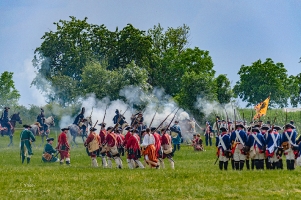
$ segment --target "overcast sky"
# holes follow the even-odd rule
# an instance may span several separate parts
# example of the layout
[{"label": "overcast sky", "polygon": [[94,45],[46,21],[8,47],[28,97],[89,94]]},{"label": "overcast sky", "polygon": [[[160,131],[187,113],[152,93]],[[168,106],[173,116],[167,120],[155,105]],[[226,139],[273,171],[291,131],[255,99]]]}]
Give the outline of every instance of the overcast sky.
[{"label": "overcast sky", "polygon": [[298,60],[301,56],[301,1],[286,0],[280,1],[271,0],[245,1],[210,0],[196,1],[166,1],[159,0],[139,1],[130,0],[118,1],[108,1],[97,0],[81,1],[71,0],[67,1],[57,0],[48,1],[28,0],[24,1],[18,0],[10,1],[0,1],[0,11],[1,15],[0,26],[0,72],[7,71],[13,71],[16,88],[21,92],[20,104],[27,106],[31,104],[44,105],[44,100],[34,86],[30,89],[30,84],[35,75],[31,61],[34,55],[34,51],[42,42],[41,38],[46,31],[55,30],[52,22],[57,22],[61,19],[68,20],[70,15],[81,19],[88,17],[88,23],[103,24],[109,29],[114,31],[117,26],[121,29],[129,23],[142,30],[147,30],[160,23],[164,28],[171,27],[176,27],[186,24],[190,27],[190,35],[189,40],[191,48],[196,47],[209,51],[213,61],[216,74],[226,74],[233,84],[239,79],[237,73],[241,65],[250,65],[258,59],[272,58],[274,62],[283,62],[290,75],[295,75],[301,72],[301,64]]}]

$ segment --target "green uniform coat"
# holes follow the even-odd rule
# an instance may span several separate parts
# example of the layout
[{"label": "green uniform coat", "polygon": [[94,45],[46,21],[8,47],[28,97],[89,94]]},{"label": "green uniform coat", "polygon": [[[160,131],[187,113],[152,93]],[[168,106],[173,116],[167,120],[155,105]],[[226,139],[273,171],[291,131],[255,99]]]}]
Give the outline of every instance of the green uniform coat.
[{"label": "green uniform coat", "polygon": [[26,152],[26,148],[27,150],[28,155],[33,155],[31,144],[31,141],[35,142],[35,138],[32,132],[26,129],[25,129],[21,132],[20,137],[21,141],[20,148],[21,155],[25,157]]},{"label": "green uniform coat", "polygon": [[51,144],[47,143],[45,146],[43,153],[44,154],[46,152],[52,155],[52,156],[51,160],[47,161],[42,155],[42,160],[45,162],[57,162],[58,158],[54,157],[52,154],[56,153],[57,151],[53,148]]}]

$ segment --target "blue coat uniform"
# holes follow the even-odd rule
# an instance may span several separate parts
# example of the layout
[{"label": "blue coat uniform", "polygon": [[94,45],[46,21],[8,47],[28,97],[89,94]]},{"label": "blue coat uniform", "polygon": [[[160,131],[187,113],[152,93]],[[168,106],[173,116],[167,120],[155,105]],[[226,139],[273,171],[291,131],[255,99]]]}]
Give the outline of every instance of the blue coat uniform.
[{"label": "blue coat uniform", "polygon": [[[230,140],[230,136],[227,134],[223,134],[225,135],[221,135],[220,137],[218,135],[216,138],[216,148],[217,146],[220,151],[221,149],[223,153],[225,150],[230,150],[231,144]],[[225,145],[226,149],[223,149],[222,144],[220,142],[220,138],[221,136],[221,138],[223,141]]]},{"label": "blue coat uniform", "polygon": [[283,142],[288,142],[289,140],[286,135],[285,132],[287,132],[287,135],[292,138],[291,139],[292,144],[295,144],[296,142],[296,138],[297,134],[295,130],[290,129],[288,130],[284,132],[283,132],[281,141],[281,145]]},{"label": "blue coat uniform", "polygon": [[255,134],[259,141],[259,142],[254,139],[256,138],[252,135],[255,133],[252,133],[251,136],[250,134],[247,142],[247,146],[251,147],[252,146],[256,145],[260,148],[258,149],[265,150],[266,142],[263,135],[260,133]]},{"label": "blue coat uniform", "polygon": [[124,119],[126,118],[124,116],[120,116],[120,114],[119,113],[115,115],[113,119],[114,124],[117,124],[119,117],[120,117],[119,124],[122,125],[125,123]]},{"label": "blue coat uniform", "polygon": [[4,124],[5,123],[9,122],[8,111],[9,110],[4,110],[3,119]]},{"label": "blue coat uniform", "polygon": [[241,130],[238,132],[238,133],[243,141],[239,141],[238,137],[236,137],[237,132],[235,131],[234,130],[231,134],[231,138],[230,136],[231,143],[236,142],[243,142],[245,145],[247,142],[247,135],[245,131]]},{"label": "blue coat uniform", "polygon": [[78,125],[79,125],[80,122],[83,118],[84,120],[84,115],[82,114],[78,114],[73,123],[73,124]]},{"label": "blue coat uniform", "polygon": [[[282,146],[281,145],[281,134],[277,133],[276,134],[274,133],[268,133],[266,141],[267,149],[270,152],[268,153],[273,153],[277,148],[278,147]],[[272,135],[272,134],[276,137],[274,137],[275,139],[275,145],[274,142]]]}]

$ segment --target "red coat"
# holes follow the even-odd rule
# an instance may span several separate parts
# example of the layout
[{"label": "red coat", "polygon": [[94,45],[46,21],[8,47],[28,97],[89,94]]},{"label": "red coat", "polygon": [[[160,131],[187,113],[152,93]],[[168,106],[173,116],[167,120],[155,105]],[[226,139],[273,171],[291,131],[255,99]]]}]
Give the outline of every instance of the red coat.
[{"label": "red coat", "polygon": [[156,132],[152,135],[154,135],[155,141],[155,145],[157,157],[159,157],[159,151],[161,148],[161,136],[157,133]]},{"label": "red coat", "polygon": [[124,145],[124,143],[125,137],[121,134],[116,134],[117,139],[117,143],[118,147],[120,147]]},{"label": "red coat", "polygon": [[101,142],[101,140],[99,134],[98,136],[95,132],[91,132],[93,133],[90,133],[86,140],[84,144],[86,146],[91,142],[93,141],[96,136],[96,138],[100,146]]},{"label": "red coat", "polygon": [[163,133],[162,140],[161,146],[162,145],[170,144],[171,143],[171,139],[170,135],[169,135],[165,133],[164,135]]},{"label": "red coat", "polygon": [[127,146],[127,142],[132,135],[130,131],[128,131],[125,136],[124,143],[125,148]]},{"label": "red coat", "polygon": [[110,147],[113,147],[117,145],[117,138],[115,133],[109,133],[106,138],[107,145]]},{"label": "red coat", "polygon": [[56,148],[56,149],[66,151],[68,151],[70,148],[68,141],[67,136],[63,131],[58,137],[58,144]]},{"label": "red coat", "polygon": [[135,151],[140,149],[140,137],[136,134],[132,135],[131,135],[128,140],[126,147],[127,149],[131,148],[131,149],[135,150]]},{"label": "red coat", "polygon": [[106,130],[100,130],[99,137],[100,135],[100,139],[102,144],[106,142],[106,137],[107,135]]}]

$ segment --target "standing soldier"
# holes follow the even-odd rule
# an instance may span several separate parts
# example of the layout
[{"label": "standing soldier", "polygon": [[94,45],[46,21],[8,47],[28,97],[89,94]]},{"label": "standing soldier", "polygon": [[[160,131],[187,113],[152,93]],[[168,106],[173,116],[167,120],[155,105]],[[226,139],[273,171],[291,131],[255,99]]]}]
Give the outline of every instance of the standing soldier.
[{"label": "standing soldier", "polygon": [[92,166],[94,167],[98,167],[97,158],[98,153],[99,155],[99,148],[101,143],[100,136],[95,133],[95,132],[97,129],[93,127],[90,128],[90,133],[85,142],[84,145],[86,147],[88,155],[91,157]]},{"label": "standing soldier", "polygon": [[116,164],[119,169],[122,169],[122,161],[120,157],[120,155],[118,151],[117,144],[117,139],[116,135],[113,131],[113,127],[108,127],[107,130],[107,135],[106,139],[107,147],[108,165],[109,168],[112,168],[112,158],[114,159]]},{"label": "standing soldier", "polygon": [[[162,156],[163,159],[167,158],[169,161],[171,165],[172,170],[173,169],[175,168],[174,163],[175,165],[173,158],[172,159],[173,155],[172,146],[171,142],[171,138],[169,134],[167,134],[167,130],[164,128],[165,129],[161,129],[162,135],[162,142],[161,144],[163,149]],[[164,168],[164,162],[160,160],[161,164],[162,164],[162,168]]]},{"label": "standing soldier", "polygon": [[[127,162],[130,169],[132,169],[134,168],[133,164],[132,160],[133,161],[141,168],[145,168],[142,163],[141,163],[139,159],[141,158],[140,142],[140,138],[139,138],[138,134],[137,134],[133,132],[129,137],[126,143],[126,148],[128,153],[127,154]],[[131,133],[130,131],[129,133]]]},{"label": "standing soldier", "polygon": [[230,153],[229,155],[231,145],[230,141],[230,137],[227,133],[227,129],[224,127],[220,128],[221,133],[222,131],[221,135],[217,136],[216,139],[216,146],[218,150],[217,151],[217,155],[219,159],[219,169],[222,170],[222,169],[227,170]]},{"label": "standing soldier", "polygon": [[178,148],[178,152],[180,149],[180,145],[182,141],[181,142],[182,138],[181,129],[179,125],[179,121],[176,120],[174,123],[174,125],[169,129],[171,130],[172,142],[174,146],[174,147],[173,151],[175,152]]},{"label": "standing soldier", "polygon": [[116,125],[118,122],[118,127],[123,125],[125,123],[124,119],[125,121],[125,117],[124,116],[120,114],[118,109],[116,109],[115,114],[116,114],[113,119],[113,123]]},{"label": "standing soldier", "polygon": [[67,135],[69,128],[63,128],[61,133],[58,138],[58,144],[56,148],[59,151],[60,155],[60,162],[61,166],[64,162],[64,160],[66,160],[66,164],[69,165],[70,165],[70,155],[69,150],[70,152],[70,147],[67,139]]},{"label": "standing soldier", "polygon": [[247,144],[250,148],[250,156],[253,160],[254,158],[254,163],[257,170],[262,169],[263,171],[264,167],[264,160],[265,152],[266,142],[263,136],[260,132],[260,130],[256,127],[254,127],[253,126],[251,135],[249,137]]},{"label": "standing soldier", "polygon": [[101,143],[100,150],[100,155],[102,160],[102,164],[103,168],[106,168],[107,167],[106,152],[107,145],[106,144],[106,138],[107,134],[105,126],[106,126],[106,123],[102,123],[97,125],[101,126],[101,129],[99,134]]},{"label": "standing soldier", "polygon": [[282,145],[284,149],[284,153],[286,157],[287,169],[290,170],[294,170],[295,168],[294,163],[295,165],[295,153],[297,153],[298,149],[296,143],[296,136],[297,134],[295,130],[294,132],[295,127],[294,126],[290,124],[286,124],[285,127],[285,129],[282,136]]},{"label": "standing soldier", "polygon": [[275,169],[275,168],[279,169],[279,157],[280,157],[279,153],[281,150],[281,137],[278,131],[282,128],[278,126],[274,126],[273,128],[274,129],[269,131],[266,141],[267,147],[266,154],[268,158],[269,162],[270,169]]},{"label": "standing soldier", "polygon": [[[261,133],[265,140],[267,139],[268,135],[268,130],[271,128],[267,125],[265,124],[261,126],[260,129]],[[264,154],[264,157],[266,169],[270,169],[271,167],[270,163],[269,162],[268,158],[266,154]]]},{"label": "standing soldier", "polygon": [[20,151],[22,160],[22,164],[23,164],[26,156],[27,156],[27,164],[29,164],[30,163],[31,155],[33,155],[31,143],[35,141],[35,138],[33,134],[29,129],[32,127],[28,125],[23,125],[23,126],[25,129],[21,132],[20,136],[21,142],[20,147]]},{"label": "standing soldier", "polygon": [[209,122],[207,120],[206,125],[205,131],[204,135],[205,133],[205,138],[206,146],[210,145],[211,147],[212,145],[212,134],[211,136],[213,129],[212,131],[212,127],[211,127]]},{"label": "standing soldier", "polygon": [[236,170],[242,170],[244,166],[244,164],[246,157],[245,153],[243,150],[247,141],[247,136],[244,130],[242,129],[246,128],[241,124],[237,124],[235,128],[236,130],[232,132],[230,138],[232,146],[232,151],[234,163],[234,166]]}]

